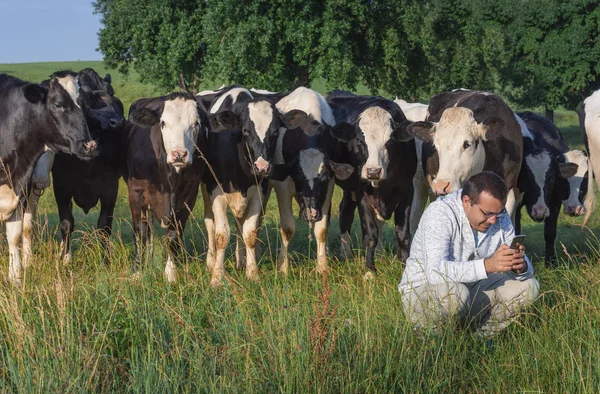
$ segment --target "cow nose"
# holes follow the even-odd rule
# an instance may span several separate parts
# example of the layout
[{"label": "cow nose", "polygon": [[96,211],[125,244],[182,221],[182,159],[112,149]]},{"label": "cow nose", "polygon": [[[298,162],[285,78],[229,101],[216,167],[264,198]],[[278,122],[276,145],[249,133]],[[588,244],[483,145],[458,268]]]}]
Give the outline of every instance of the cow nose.
[{"label": "cow nose", "polygon": [[580,216],[584,214],[585,212],[585,210],[583,206],[579,205],[575,206],[569,206],[567,210],[567,214],[571,216]]},{"label": "cow nose", "polygon": [[261,156],[255,161],[254,165],[256,170],[259,175],[266,175],[270,172],[271,166],[269,162],[265,160]]},{"label": "cow nose", "polygon": [[123,126],[124,122],[124,118],[118,117],[116,118],[112,118],[109,120],[109,124],[111,128],[119,128]]},{"label": "cow nose", "polygon": [[187,150],[183,149],[175,149],[171,151],[171,157],[173,162],[176,163],[183,163],[185,162],[188,155],[188,154]]},{"label": "cow nose", "polygon": [[311,208],[307,208],[306,211],[306,215],[309,222],[313,223],[318,221],[321,217],[320,213],[317,209]]},{"label": "cow nose", "polygon": [[434,184],[435,193],[438,195],[444,195],[448,194],[451,190],[450,189],[450,182],[444,181],[436,180],[432,183]]},{"label": "cow nose", "polygon": [[367,171],[367,178],[371,180],[376,180],[380,179],[382,171],[382,169],[380,168],[367,168],[366,173]]},{"label": "cow nose", "polygon": [[537,221],[541,221],[545,219],[545,218],[549,216],[549,211],[547,207],[543,206],[534,206],[532,209],[532,218]]},{"label": "cow nose", "polygon": [[97,146],[96,142],[92,140],[84,144],[85,150],[87,153],[92,152],[96,150]]}]

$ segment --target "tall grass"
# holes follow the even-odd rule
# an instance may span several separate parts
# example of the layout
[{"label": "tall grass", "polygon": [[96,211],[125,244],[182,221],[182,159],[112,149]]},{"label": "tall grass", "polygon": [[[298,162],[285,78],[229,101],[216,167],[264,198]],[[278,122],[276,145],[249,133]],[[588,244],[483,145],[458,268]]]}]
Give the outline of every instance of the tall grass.
[{"label": "tall grass", "polygon": [[[580,219],[560,216],[557,248],[562,264],[556,269],[546,269],[538,256],[543,250],[542,227],[525,218],[523,227],[541,286],[541,297],[528,312],[491,342],[447,325],[441,332],[416,336],[404,317],[397,288],[403,269],[393,254],[394,236],[392,225],[386,225],[383,240],[386,249],[377,261],[379,272],[373,281],[364,281],[359,222],[357,217],[353,228],[356,256],[352,261],[339,261],[339,229],[337,217],[340,192],[336,190],[329,240],[332,270],[325,278],[315,272],[315,246],[308,236],[308,226],[300,222],[292,244],[292,262],[289,277],[277,273],[275,264],[279,241],[278,218],[274,197],[269,202],[261,236],[263,254],[259,264],[261,280],[257,283],[247,281],[243,272],[234,270],[233,245],[228,249],[226,283],[221,289],[212,289],[205,265],[206,236],[202,219],[202,201],[198,201],[185,233],[186,253],[180,267],[180,283],[170,286],[163,278],[165,252],[161,229],[155,229],[153,253],[138,279],[129,275],[133,254],[130,216],[125,187],[121,182],[108,266],[102,263],[102,245],[93,230],[99,209],[87,216],[76,207],[73,261],[66,265],[59,261],[58,217],[51,189],[41,198],[34,250],[34,266],[27,271],[22,291],[7,282],[8,251],[4,241],[0,245],[0,342],[0,392],[318,392],[400,392],[421,393],[444,392],[598,392],[600,388],[600,248],[598,240],[598,212],[592,217],[589,230],[579,227]],[[565,111],[564,135],[572,144],[580,143],[575,125]],[[127,83],[122,88],[116,87],[118,97],[130,88],[130,95],[142,94]]]}]

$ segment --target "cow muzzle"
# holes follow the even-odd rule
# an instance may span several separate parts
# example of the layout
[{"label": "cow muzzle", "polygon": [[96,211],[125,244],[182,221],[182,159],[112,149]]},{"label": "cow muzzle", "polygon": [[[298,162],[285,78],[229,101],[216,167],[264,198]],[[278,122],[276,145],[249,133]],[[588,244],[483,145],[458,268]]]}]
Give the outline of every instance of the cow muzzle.
[{"label": "cow muzzle", "polygon": [[264,160],[262,156],[260,156],[254,163],[254,171],[257,176],[259,176],[264,177],[269,175],[271,171],[271,166],[269,162],[265,160]]},{"label": "cow muzzle", "polygon": [[314,223],[320,221],[322,217],[322,212],[316,209],[312,208],[307,208],[303,211],[302,216],[302,220],[309,223]]},{"label": "cow muzzle", "polygon": [[441,196],[449,194],[452,190],[451,186],[451,182],[436,179],[433,182],[434,191],[436,195]]},{"label": "cow muzzle", "polygon": [[573,206],[572,205],[568,206],[565,206],[564,211],[567,215],[575,217],[576,216],[581,216],[585,214],[585,208],[581,205],[577,205]]},{"label": "cow muzzle", "polygon": [[176,167],[184,167],[190,164],[188,151],[184,149],[173,149],[170,153],[168,162]]},{"label": "cow muzzle", "polygon": [[548,207],[544,205],[536,205],[532,208],[531,215],[532,219],[538,222],[540,222],[544,220],[548,217],[550,212],[549,211]]},{"label": "cow muzzle", "polygon": [[366,176],[368,180],[381,180],[382,175],[383,171],[382,168],[367,168],[366,171]]},{"label": "cow muzzle", "polygon": [[123,127],[125,122],[125,119],[122,117],[114,117],[116,118],[111,118],[109,121],[109,127],[114,130],[115,129],[119,129]]}]

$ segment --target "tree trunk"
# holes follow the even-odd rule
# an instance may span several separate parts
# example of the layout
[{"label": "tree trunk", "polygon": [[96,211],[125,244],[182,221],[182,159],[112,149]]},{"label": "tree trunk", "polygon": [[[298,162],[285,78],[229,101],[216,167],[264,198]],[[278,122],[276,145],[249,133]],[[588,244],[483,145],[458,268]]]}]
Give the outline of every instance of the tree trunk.
[{"label": "tree trunk", "polygon": [[552,109],[546,108],[545,111],[545,117],[549,120],[553,122],[554,122],[554,110]]},{"label": "tree trunk", "polygon": [[304,66],[300,66],[298,70],[297,77],[294,82],[292,86],[292,90],[294,90],[299,87],[303,86],[308,88],[310,84],[309,73],[308,67]]}]

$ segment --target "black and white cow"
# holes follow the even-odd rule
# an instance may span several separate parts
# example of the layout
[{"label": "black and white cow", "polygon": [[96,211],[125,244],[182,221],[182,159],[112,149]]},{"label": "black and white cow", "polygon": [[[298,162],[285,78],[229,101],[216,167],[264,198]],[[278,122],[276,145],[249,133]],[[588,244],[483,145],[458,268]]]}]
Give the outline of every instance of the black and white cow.
[{"label": "black and white cow", "polygon": [[79,100],[82,104],[90,132],[98,146],[98,156],[92,161],[83,161],[72,155],[57,154],[52,169],[54,193],[59,212],[61,236],[61,258],[66,262],[71,259],[71,247],[70,238],[75,226],[72,210],[72,200],[87,213],[100,202],[101,208],[97,224],[104,244],[103,252],[108,253],[107,243],[112,231],[113,214],[117,197],[119,180],[126,168],[126,141],[123,131],[125,121],[123,105],[114,94],[109,74],[103,80],[92,68],[86,68],[78,73],[81,88]]},{"label": "black and white cow", "polygon": [[561,205],[565,204],[565,213],[575,216],[578,211],[582,214],[583,204],[578,200],[584,196],[587,185],[586,173],[587,169],[587,158],[584,152],[570,149],[562,137],[560,131],[550,120],[529,112],[517,113],[518,120],[525,130],[523,134],[524,148],[524,158],[517,189],[517,209],[514,219],[516,232],[520,232],[520,206],[525,205],[531,218],[536,221],[544,221],[545,254],[545,262],[549,265],[555,262],[556,258],[554,247],[557,231],[557,222]]},{"label": "black and white cow", "polygon": [[515,202],[514,187],[516,186],[522,160],[522,142],[521,129],[512,111],[497,94],[486,92],[461,89],[436,95],[430,101],[428,107],[429,114],[426,122],[415,122],[408,128],[409,132],[424,141],[422,151],[423,170],[432,189],[438,195],[443,195],[459,189],[470,176],[485,170],[495,172],[504,179],[510,191],[506,207],[511,216],[514,212]]},{"label": "black and white cow", "polygon": [[203,190],[205,217],[209,244],[207,258],[207,267],[212,272],[211,284],[214,288],[222,284],[225,271],[225,249],[228,245],[231,232],[226,210],[230,208],[234,215],[237,229],[236,246],[236,265],[238,269],[246,268],[246,277],[251,280],[259,280],[257,258],[258,234],[267,199],[268,179],[273,167],[272,163],[275,153],[276,144],[281,127],[279,115],[272,103],[261,99],[253,99],[249,91],[234,87],[213,103],[209,114],[211,130],[207,138],[207,159],[212,169],[205,174]]},{"label": "black and white cow", "polygon": [[170,282],[177,282],[177,268],[175,262],[181,249],[182,237],[186,223],[196,202],[200,183],[206,167],[202,156],[206,149],[205,139],[208,125],[206,114],[198,105],[193,95],[186,93],[172,93],[168,96],[141,100],[132,104],[126,128],[128,138],[127,155],[127,165],[128,171],[125,177],[128,185],[129,201],[132,216],[136,253],[132,268],[133,273],[137,273],[140,267],[151,228],[151,215],[158,220],[163,228],[167,228],[167,236],[169,249],[165,269],[166,278]]},{"label": "black and white cow", "polygon": [[67,72],[60,72],[52,75],[47,87],[26,82],[11,76],[0,74],[0,221],[6,221],[7,236],[10,256],[9,279],[17,285],[21,285],[23,278],[23,268],[19,248],[23,231],[23,206],[19,207],[19,201],[24,202],[31,186],[31,180],[36,162],[47,149],[76,155],[83,159],[90,159],[96,154],[96,144],[91,138],[83,112],[76,100],[76,95],[79,88],[77,76]]},{"label": "black and white cow", "polygon": [[313,90],[303,87],[299,87],[276,103],[276,107],[281,114],[285,127],[278,140],[275,170],[270,183],[276,194],[279,208],[282,243],[278,259],[278,271],[287,274],[289,265],[288,248],[296,227],[292,209],[292,200],[295,199],[300,208],[300,219],[314,225],[314,231],[317,247],[317,272],[324,272],[328,270],[327,251],[327,237],[330,215],[331,200],[336,179],[347,179],[354,170],[351,166],[341,162],[340,150],[335,148],[340,144],[330,136],[330,128],[336,123],[331,110],[323,96]]},{"label": "black and white cow", "polygon": [[409,230],[410,209],[413,196],[413,178],[416,172],[417,160],[416,150],[412,135],[408,134],[406,128],[410,123],[398,105],[392,101],[380,97],[366,96],[357,96],[348,92],[334,91],[327,98],[337,123],[331,130],[332,135],[342,142],[342,157],[347,158],[354,168],[354,175],[345,180],[338,180],[338,184],[345,191],[340,207],[340,226],[342,237],[342,249],[346,255],[351,255],[350,244],[350,232],[355,210],[358,206],[366,257],[366,278],[370,278],[376,270],[374,262],[374,254],[382,233],[383,222],[394,216],[396,237],[399,247],[398,255],[403,261],[408,257],[410,237]]},{"label": "black and white cow", "polygon": [[600,116],[600,90],[597,90],[578,105],[577,110],[578,115],[583,138],[588,153],[589,167],[587,192],[584,203],[585,210],[584,225],[586,224],[595,208],[595,189],[593,180],[596,179],[596,185],[600,188],[600,122],[597,121]]}]

